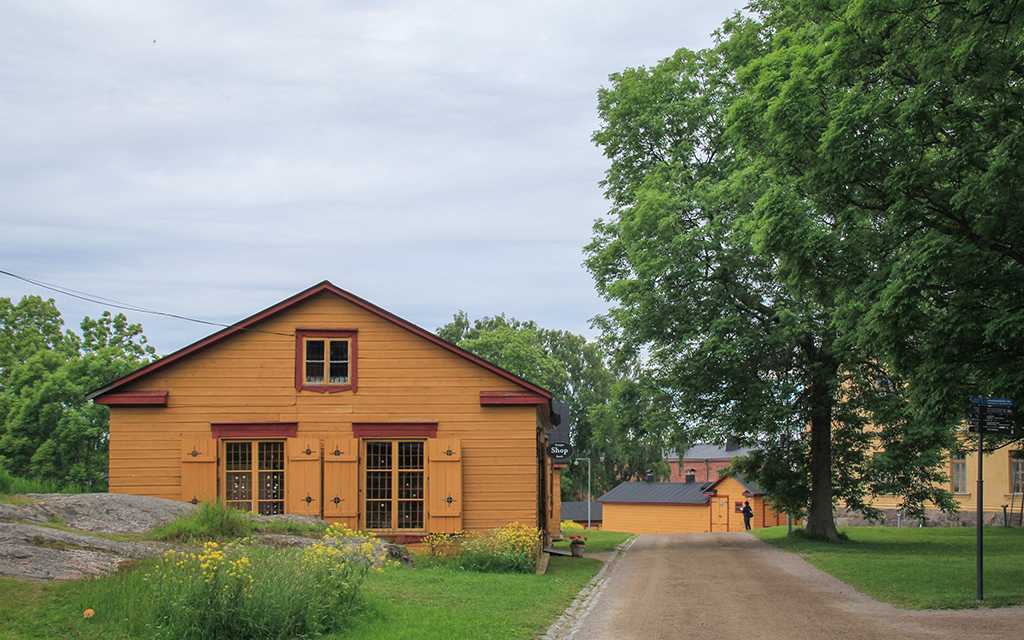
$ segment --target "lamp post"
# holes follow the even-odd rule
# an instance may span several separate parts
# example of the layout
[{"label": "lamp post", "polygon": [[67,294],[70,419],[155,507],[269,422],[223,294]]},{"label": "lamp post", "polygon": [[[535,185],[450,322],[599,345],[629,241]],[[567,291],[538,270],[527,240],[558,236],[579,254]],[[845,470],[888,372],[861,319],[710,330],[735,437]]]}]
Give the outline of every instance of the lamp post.
[{"label": "lamp post", "polygon": [[591,529],[591,463],[590,458],[578,458],[573,462],[576,464],[581,461],[586,461],[588,466],[588,477],[587,500],[587,511],[588,515],[587,522],[588,520],[587,529]]}]

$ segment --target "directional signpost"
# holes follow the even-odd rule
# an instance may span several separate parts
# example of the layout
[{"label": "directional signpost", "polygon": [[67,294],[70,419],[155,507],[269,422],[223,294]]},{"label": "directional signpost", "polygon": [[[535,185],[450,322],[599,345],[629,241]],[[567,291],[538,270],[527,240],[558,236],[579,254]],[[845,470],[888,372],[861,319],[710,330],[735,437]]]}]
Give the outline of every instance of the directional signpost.
[{"label": "directional signpost", "polygon": [[977,601],[983,602],[983,477],[982,473],[984,453],[983,446],[983,437],[985,433],[1007,435],[1014,435],[1013,421],[1015,401],[1011,399],[991,398],[972,396],[968,422],[969,432],[978,434],[978,469],[977,492]]}]

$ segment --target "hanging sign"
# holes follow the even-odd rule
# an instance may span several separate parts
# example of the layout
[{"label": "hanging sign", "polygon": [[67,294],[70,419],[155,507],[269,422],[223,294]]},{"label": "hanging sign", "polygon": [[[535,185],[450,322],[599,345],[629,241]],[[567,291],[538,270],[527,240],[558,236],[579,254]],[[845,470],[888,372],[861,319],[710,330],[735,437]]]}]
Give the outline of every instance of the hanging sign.
[{"label": "hanging sign", "polygon": [[571,458],[574,452],[572,445],[568,443],[550,443],[546,449],[546,455],[555,462],[568,462]]}]

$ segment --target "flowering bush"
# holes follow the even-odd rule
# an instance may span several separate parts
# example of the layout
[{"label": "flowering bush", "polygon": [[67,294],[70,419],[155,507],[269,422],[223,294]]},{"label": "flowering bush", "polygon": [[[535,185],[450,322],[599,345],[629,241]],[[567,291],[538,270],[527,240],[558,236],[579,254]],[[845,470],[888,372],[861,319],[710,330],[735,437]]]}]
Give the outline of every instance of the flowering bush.
[{"label": "flowering bush", "polygon": [[145,578],[154,590],[147,602],[152,611],[151,628],[156,637],[195,640],[304,637],[326,634],[341,628],[358,607],[358,593],[370,570],[381,570],[389,564],[385,547],[370,534],[357,533],[342,525],[331,525],[323,539],[302,550],[270,550],[258,547],[222,546],[212,542],[204,544],[202,552],[196,553],[168,551],[157,568]]},{"label": "flowering bush", "polygon": [[526,573],[534,571],[540,550],[540,533],[538,529],[516,523],[482,532],[473,532],[461,538],[458,550],[451,557],[455,565],[463,569],[485,572],[513,572]]},{"label": "flowering bush", "polygon": [[427,545],[430,557],[439,558],[452,558],[458,555],[461,545],[461,541],[464,536],[464,532],[458,532],[456,533],[432,533],[427,535],[424,541]]},{"label": "flowering bush", "polygon": [[560,522],[560,527],[563,531],[574,530],[584,530],[583,525],[574,521],[570,520],[564,520]]}]

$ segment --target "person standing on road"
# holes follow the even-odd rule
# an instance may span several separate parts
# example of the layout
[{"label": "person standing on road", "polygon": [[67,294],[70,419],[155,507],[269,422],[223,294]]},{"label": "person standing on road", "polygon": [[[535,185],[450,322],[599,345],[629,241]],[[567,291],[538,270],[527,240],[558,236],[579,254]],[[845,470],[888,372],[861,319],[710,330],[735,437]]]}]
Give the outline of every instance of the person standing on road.
[{"label": "person standing on road", "polygon": [[744,521],[745,528],[748,532],[751,528],[751,520],[753,516],[753,512],[749,504],[749,501],[745,501],[744,506],[742,509],[742,513]]}]

